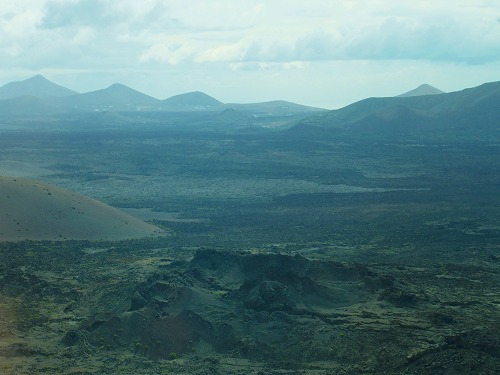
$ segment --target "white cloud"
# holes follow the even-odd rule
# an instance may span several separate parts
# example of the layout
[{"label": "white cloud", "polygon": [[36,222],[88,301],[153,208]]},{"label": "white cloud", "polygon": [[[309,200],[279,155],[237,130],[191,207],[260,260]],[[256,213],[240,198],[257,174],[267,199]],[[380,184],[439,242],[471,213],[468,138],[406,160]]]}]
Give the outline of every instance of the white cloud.
[{"label": "white cloud", "polygon": [[241,60],[245,52],[245,45],[241,42],[236,43],[223,45],[218,45],[207,49],[198,54],[195,59],[195,62],[199,63],[208,62],[230,62],[237,61]]},{"label": "white cloud", "polygon": [[77,45],[85,45],[89,43],[95,39],[97,35],[96,30],[90,27],[84,27],[80,29],[76,32],[76,33],[71,40],[72,44]]},{"label": "white cloud", "polygon": [[[336,7],[330,2],[314,1],[306,3],[293,1],[286,3],[275,1],[257,5],[246,12],[236,14],[234,5],[242,2],[215,2],[213,9],[195,1],[190,3],[185,13],[172,12],[183,27],[173,30],[180,44],[190,44],[189,54],[182,53],[184,61],[199,63],[213,62],[275,62],[328,60],[333,61],[351,59],[357,60],[406,59],[448,61],[475,63],[500,60],[500,28],[496,14],[470,2],[453,2],[454,7],[435,6],[435,2],[410,2],[402,6],[400,2],[378,2],[366,1],[335,2]],[[155,44],[149,44],[145,38],[145,50],[149,49]],[[178,57],[172,60],[179,63]]]},{"label": "white cloud", "polygon": [[491,22],[468,25],[461,20],[431,17],[416,20],[411,17],[389,17],[375,27],[364,28],[357,33],[352,33],[351,41],[346,47],[346,58],[371,60],[390,59],[403,59],[416,60],[468,62],[492,61],[500,60],[500,25],[495,25]]},{"label": "white cloud", "polygon": [[140,57],[140,61],[147,62],[155,61],[158,62],[166,62],[173,65],[176,65],[185,61],[193,56],[195,49],[196,49],[192,42],[187,41],[185,42],[181,42],[174,40],[177,38],[173,38],[170,40],[155,44],[148,48]]},{"label": "white cloud", "polygon": [[359,59],[369,60],[393,59],[441,60],[478,63],[500,59],[500,25],[498,21],[500,6],[493,2],[449,0],[408,2],[367,0],[335,1],[316,0],[307,2],[295,0],[277,0],[257,3],[247,0],[190,1],[130,0],[113,1],[95,0],[43,0],[35,2],[27,0],[0,0],[0,49],[8,51],[30,50],[34,44],[66,37],[69,44],[93,43],[100,56],[113,55],[108,48],[121,48],[130,61],[171,63],[272,62]]},{"label": "white cloud", "polygon": [[[98,89],[104,86],[103,80],[111,79],[125,83],[134,81],[161,93],[166,85],[153,76],[159,74],[167,81],[174,79],[170,75],[183,77],[182,83],[194,89],[203,89],[194,86],[203,82],[216,88],[224,87],[235,92],[244,85],[266,88],[270,93],[280,90],[289,95],[294,89],[303,96],[308,90],[325,93],[314,86],[339,84],[338,73],[360,85],[371,79],[362,76],[361,72],[381,77],[377,70],[390,74],[384,67],[394,65],[394,71],[407,72],[402,66],[414,66],[422,71],[408,73],[425,79],[425,71],[456,72],[455,67],[466,65],[470,76],[484,78],[483,72],[493,75],[492,66],[500,65],[500,2],[493,0],[427,0],[411,1],[389,0],[270,0],[266,1],[244,0],[141,0],[0,0],[0,78],[13,71],[26,73],[55,72],[67,72],[68,82],[77,82],[77,72],[86,72],[83,86],[88,87],[93,75]],[[145,77],[143,82],[134,76]],[[268,88],[275,81],[276,88]],[[458,77],[463,81],[468,77]]]}]

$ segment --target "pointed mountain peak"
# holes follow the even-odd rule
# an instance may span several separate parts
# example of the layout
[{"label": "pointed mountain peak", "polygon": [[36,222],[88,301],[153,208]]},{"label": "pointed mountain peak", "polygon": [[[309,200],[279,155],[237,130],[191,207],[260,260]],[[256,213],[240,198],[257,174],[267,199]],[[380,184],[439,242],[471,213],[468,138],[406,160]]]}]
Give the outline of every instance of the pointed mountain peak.
[{"label": "pointed mountain peak", "polygon": [[415,89],[414,89],[402,94],[401,94],[396,97],[406,97],[417,96],[432,95],[443,94],[444,92],[428,84],[422,84]]},{"label": "pointed mountain peak", "polygon": [[128,89],[132,90],[132,89],[122,84],[118,83],[115,83],[111,85],[107,88],[110,89]]},{"label": "pointed mountain peak", "polygon": [[120,83],[114,83],[105,89],[96,91],[99,92],[106,92],[114,94],[127,95],[133,95],[137,97],[137,96],[148,97],[155,100],[157,100],[139,91],[127,86]]},{"label": "pointed mountain peak", "polygon": [[118,83],[115,83],[106,88],[81,94],[73,98],[73,104],[81,109],[103,110],[107,110],[111,108],[115,110],[136,110],[142,107],[155,107],[159,100],[122,84]]},{"label": "pointed mountain peak", "polygon": [[28,95],[40,97],[63,97],[77,94],[76,92],[54,83],[41,75],[37,75],[22,81],[12,82],[0,87],[0,99],[9,99]]},{"label": "pointed mountain peak", "polygon": [[133,89],[120,83],[114,83],[104,89],[97,90],[94,92],[123,92],[121,93],[128,92],[135,92],[137,91]]},{"label": "pointed mountain peak", "polygon": [[50,81],[42,75],[40,74],[38,74],[34,76],[25,80],[24,82],[31,81],[38,81],[45,82]]}]

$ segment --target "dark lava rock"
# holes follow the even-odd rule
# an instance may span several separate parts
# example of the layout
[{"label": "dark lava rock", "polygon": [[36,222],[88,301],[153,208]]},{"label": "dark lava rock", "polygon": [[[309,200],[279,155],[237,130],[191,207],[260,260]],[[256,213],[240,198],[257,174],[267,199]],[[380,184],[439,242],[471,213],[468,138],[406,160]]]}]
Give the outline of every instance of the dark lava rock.
[{"label": "dark lava rock", "polygon": [[257,311],[268,310],[266,311],[284,310],[288,309],[290,305],[287,299],[287,286],[277,281],[266,280],[258,282],[250,291],[244,301],[244,307]]},{"label": "dark lava rock", "polygon": [[418,301],[417,295],[409,291],[407,291],[401,288],[395,287],[391,287],[384,290],[379,299],[385,300],[391,303],[396,306],[401,307],[411,307],[415,305]]},{"label": "dark lava rock", "polygon": [[140,309],[148,304],[148,301],[137,291],[136,291],[133,296],[131,300],[131,305],[129,311],[134,311]]},{"label": "dark lava rock", "polygon": [[270,316],[269,312],[265,311],[258,311],[260,312],[256,312],[254,316],[255,320],[260,323],[266,323],[270,321]]}]

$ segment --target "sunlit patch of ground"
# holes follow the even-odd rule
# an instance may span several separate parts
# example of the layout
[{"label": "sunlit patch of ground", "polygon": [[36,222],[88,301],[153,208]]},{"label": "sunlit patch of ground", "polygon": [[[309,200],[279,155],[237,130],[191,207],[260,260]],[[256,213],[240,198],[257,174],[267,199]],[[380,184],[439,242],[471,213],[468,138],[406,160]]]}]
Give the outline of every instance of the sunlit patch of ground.
[{"label": "sunlit patch of ground", "polygon": [[45,240],[66,240],[70,239],[89,240],[113,240],[144,237],[162,234],[161,230],[112,207],[74,192],[34,180],[12,177],[0,177],[0,241]]}]

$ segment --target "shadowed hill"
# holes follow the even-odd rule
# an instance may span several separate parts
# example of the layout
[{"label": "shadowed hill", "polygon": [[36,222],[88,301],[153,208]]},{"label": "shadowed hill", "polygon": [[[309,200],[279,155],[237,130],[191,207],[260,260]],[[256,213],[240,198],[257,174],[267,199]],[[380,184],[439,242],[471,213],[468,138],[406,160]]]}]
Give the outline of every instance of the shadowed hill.
[{"label": "shadowed hill", "polygon": [[40,75],[37,75],[33,77],[22,81],[12,82],[0,87],[0,99],[10,99],[28,95],[40,97],[63,97],[77,94],[77,92],[56,84],[48,80],[44,77]]},{"label": "shadowed hill", "polygon": [[0,241],[39,240],[61,240],[65,239],[84,240],[120,240],[158,235],[162,232],[156,227],[141,221],[119,210],[100,202],[71,191],[37,181],[13,177],[0,177]]},{"label": "shadowed hill", "polygon": [[435,95],[402,97],[368,98],[339,109],[303,120],[292,129],[301,134],[323,134],[325,129],[370,129],[375,135],[378,129],[383,131],[398,128],[408,130],[428,129],[432,127],[433,131],[445,131],[453,128],[492,129],[498,126],[500,119],[500,82],[493,82],[460,91]]}]

